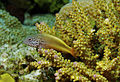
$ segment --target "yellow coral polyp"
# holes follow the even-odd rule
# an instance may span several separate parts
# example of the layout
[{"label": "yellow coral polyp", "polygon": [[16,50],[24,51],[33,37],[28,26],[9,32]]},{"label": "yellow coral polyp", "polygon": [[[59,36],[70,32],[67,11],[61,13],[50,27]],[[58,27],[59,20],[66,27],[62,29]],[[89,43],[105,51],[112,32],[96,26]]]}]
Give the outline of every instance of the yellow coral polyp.
[{"label": "yellow coral polyp", "polygon": [[[50,34],[55,35],[61,39],[67,44],[75,49],[76,53],[76,54],[79,58],[74,59],[71,61],[70,59],[66,59],[62,56],[65,55],[61,53],[51,49],[40,49],[39,53],[46,59],[45,63],[39,64],[35,63],[31,63],[33,67],[34,66],[38,68],[46,67],[50,66],[55,67],[58,69],[55,74],[55,78],[56,82],[65,81],[67,80],[74,81],[91,82],[89,81],[104,82],[114,81],[120,77],[120,76],[118,76],[120,72],[118,72],[120,69],[120,51],[119,46],[120,38],[119,34],[120,30],[119,26],[120,20],[119,22],[118,10],[116,10],[118,5],[113,5],[120,2],[119,1],[113,0],[112,1],[108,0],[97,0],[83,1],[82,3],[86,3],[89,5],[81,6],[81,1],[77,1],[73,0],[72,2],[69,6],[71,9],[66,10],[66,8],[63,8],[64,12],[57,13],[56,15],[56,19],[55,26],[51,29],[45,24],[40,24],[36,25],[39,31],[41,32]],[[57,74],[59,75],[57,77],[56,73]],[[45,50],[47,50],[46,54]],[[67,55],[69,54],[64,53]],[[93,24],[90,23],[95,23]]]}]

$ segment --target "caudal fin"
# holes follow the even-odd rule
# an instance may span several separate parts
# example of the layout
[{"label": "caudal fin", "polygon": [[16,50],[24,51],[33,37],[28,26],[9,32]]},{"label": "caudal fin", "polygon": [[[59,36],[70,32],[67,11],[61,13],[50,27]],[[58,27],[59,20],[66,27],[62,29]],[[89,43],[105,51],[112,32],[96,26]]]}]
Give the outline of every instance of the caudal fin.
[{"label": "caudal fin", "polygon": [[75,51],[73,47],[71,50],[71,55],[76,58]]}]

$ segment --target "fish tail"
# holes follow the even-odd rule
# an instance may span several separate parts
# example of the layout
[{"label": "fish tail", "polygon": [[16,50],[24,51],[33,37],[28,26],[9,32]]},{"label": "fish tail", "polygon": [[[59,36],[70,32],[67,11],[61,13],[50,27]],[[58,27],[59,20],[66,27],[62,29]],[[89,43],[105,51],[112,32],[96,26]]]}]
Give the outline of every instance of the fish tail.
[{"label": "fish tail", "polygon": [[76,58],[75,52],[73,47],[71,50],[71,55]]}]

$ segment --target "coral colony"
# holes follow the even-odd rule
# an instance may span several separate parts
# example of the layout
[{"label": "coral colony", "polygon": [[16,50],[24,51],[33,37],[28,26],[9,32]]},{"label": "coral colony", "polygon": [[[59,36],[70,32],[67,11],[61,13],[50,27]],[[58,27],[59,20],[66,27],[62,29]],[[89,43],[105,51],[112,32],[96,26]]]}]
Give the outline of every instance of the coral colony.
[{"label": "coral colony", "polygon": [[[91,82],[91,81],[102,82],[117,81],[120,77],[120,54],[119,49],[120,51],[119,44],[119,37],[120,39],[119,32],[120,34],[119,8],[120,8],[118,4],[119,1],[115,0],[94,0],[79,2],[81,1],[75,1],[73,0],[71,5],[65,6],[64,7],[60,13],[56,14],[56,20],[55,25],[51,30],[50,27],[46,24],[36,24],[36,27],[39,29],[40,33],[47,33],[53,35],[62,39],[65,43],[74,48],[76,52],[76,56],[81,59],[78,61],[72,61],[69,59],[64,59],[64,58],[61,53],[56,51],[57,50],[45,49],[39,49],[39,52],[41,56],[46,57],[44,58],[48,60],[47,61],[44,65],[45,65],[45,68],[49,63],[50,66],[58,68],[55,74],[54,74],[56,82],[61,82],[66,81],[66,82],[70,81]],[[31,62],[32,66],[39,67],[43,67],[43,62],[39,64],[35,62]],[[81,5],[81,3],[84,3],[84,6]]]},{"label": "coral colony", "polygon": [[[5,61],[1,61],[1,65],[8,71],[12,69],[14,70],[10,72],[12,77],[18,77],[24,81],[28,81],[29,80],[35,82],[40,82],[38,81],[44,82],[48,80],[51,82],[57,81],[55,82],[115,82],[120,81],[120,18],[120,7],[119,2],[120,4],[120,0],[72,0],[72,3],[69,3],[61,8],[61,10],[56,15],[56,19],[55,24],[52,28],[44,22],[38,23],[36,23],[36,27],[39,31],[40,34],[44,33],[47,34],[54,36],[61,39],[67,45],[74,49],[76,58],[72,56],[68,53],[65,53],[56,49],[50,48],[39,48],[36,52],[36,49],[32,47],[26,45],[22,43],[18,45],[17,44],[12,46],[8,45],[7,44],[1,47],[0,51],[1,57]],[[22,26],[19,22],[15,25]],[[13,75],[15,74],[19,75],[17,76]],[[9,24],[10,30],[11,28]],[[5,22],[7,23],[6,19]],[[2,25],[3,23],[0,22]],[[0,31],[2,30],[1,28]],[[0,34],[2,33],[1,31]],[[7,61],[10,60],[9,62]]]}]

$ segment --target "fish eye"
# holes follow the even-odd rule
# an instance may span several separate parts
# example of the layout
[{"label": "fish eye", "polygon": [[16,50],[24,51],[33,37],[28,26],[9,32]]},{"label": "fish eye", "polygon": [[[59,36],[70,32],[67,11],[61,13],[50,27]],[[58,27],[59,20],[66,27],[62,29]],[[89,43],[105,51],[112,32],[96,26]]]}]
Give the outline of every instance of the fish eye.
[{"label": "fish eye", "polygon": [[31,41],[33,39],[30,38],[27,40]]}]

